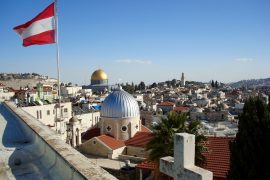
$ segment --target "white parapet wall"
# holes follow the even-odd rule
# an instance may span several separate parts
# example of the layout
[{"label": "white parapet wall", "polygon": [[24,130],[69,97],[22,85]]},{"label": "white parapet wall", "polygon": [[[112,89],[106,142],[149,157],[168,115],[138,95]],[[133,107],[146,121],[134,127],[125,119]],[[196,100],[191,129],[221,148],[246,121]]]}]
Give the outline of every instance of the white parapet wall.
[{"label": "white parapet wall", "polygon": [[116,179],[116,178],[81,154],[76,150],[69,145],[64,142],[55,132],[44,125],[32,116],[19,108],[18,108],[11,102],[5,102],[4,105],[14,116],[20,124],[22,129],[28,145],[24,147],[24,151],[30,154],[30,157],[20,156],[20,153],[14,153],[12,157],[10,157],[10,162],[17,161],[14,159],[20,159],[21,164],[27,163],[32,160],[33,161],[39,161],[41,167],[43,167],[42,172],[50,179],[105,179],[112,180]]}]

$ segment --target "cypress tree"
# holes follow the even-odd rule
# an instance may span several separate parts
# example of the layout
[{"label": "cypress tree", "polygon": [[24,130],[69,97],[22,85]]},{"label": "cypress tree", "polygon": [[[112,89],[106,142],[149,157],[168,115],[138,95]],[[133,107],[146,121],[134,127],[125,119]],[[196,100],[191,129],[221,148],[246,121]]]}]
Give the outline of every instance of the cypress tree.
[{"label": "cypress tree", "polygon": [[230,159],[230,169],[228,173],[228,179],[238,180],[239,179],[270,179],[270,108],[260,100],[258,98],[254,99],[251,98],[245,102],[244,108],[242,113],[239,118],[238,132],[234,141],[230,145],[231,156]]},{"label": "cypress tree", "polygon": [[211,82],[211,87],[215,87],[215,84],[213,79]]}]

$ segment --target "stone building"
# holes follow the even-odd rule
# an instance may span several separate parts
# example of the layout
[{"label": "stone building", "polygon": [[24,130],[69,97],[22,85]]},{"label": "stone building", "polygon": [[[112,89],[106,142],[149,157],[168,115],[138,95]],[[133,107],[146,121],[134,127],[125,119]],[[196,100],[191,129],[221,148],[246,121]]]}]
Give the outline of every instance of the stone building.
[{"label": "stone building", "polygon": [[152,132],[147,128],[141,124],[139,107],[137,102],[132,95],[131,95],[120,88],[116,89],[107,96],[101,106],[100,120],[98,124],[98,128],[94,128],[87,131],[83,136],[84,143],[79,146],[78,150],[83,153],[88,154],[99,156],[106,157],[110,159],[130,159],[143,158],[147,157],[147,152],[145,152],[144,147],[149,141],[152,137]]}]

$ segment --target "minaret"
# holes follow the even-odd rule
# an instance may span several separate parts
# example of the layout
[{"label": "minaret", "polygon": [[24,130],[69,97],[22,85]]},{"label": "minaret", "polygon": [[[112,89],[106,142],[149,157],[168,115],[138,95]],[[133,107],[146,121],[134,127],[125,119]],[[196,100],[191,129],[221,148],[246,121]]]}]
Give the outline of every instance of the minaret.
[{"label": "minaret", "polygon": [[185,85],[185,77],[183,72],[182,71],[181,82],[181,87],[184,87]]}]

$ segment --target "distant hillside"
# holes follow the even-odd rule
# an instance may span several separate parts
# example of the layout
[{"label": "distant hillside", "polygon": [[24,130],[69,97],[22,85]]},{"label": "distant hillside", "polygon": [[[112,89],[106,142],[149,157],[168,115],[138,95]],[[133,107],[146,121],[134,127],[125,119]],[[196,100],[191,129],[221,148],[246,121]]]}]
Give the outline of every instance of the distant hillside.
[{"label": "distant hillside", "polygon": [[57,84],[57,80],[52,78],[50,78],[47,76],[42,75],[35,73],[0,73],[0,83],[7,87],[10,87],[14,89],[20,89],[22,86],[22,88],[27,87],[27,86],[31,88],[36,86],[36,84],[40,82],[41,83],[45,85],[49,85],[52,86],[55,84]]},{"label": "distant hillside", "polygon": [[228,84],[233,88],[248,87],[257,87],[266,86],[270,86],[270,78],[265,78],[267,79],[255,79],[247,80],[243,80],[236,82]]}]

